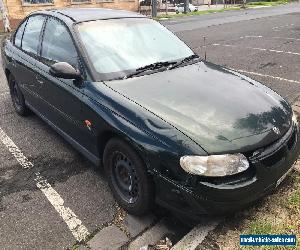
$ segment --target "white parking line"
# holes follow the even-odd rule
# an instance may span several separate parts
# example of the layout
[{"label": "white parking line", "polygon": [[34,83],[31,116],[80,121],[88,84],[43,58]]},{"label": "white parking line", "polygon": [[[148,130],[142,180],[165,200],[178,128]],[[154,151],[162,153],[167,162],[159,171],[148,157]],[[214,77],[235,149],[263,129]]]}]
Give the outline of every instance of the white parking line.
[{"label": "white parking line", "polygon": [[277,36],[273,37],[267,37],[260,35],[255,35],[257,36],[253,35],[252,36],[248,35],[250,36],[241,36],[240,39],[249,38],[260,38],[275,39],[290,40],[296,41],[300,41],[300,39],[289,37],[281,37]]},{"label": "white parking line", "polygon": [[[48,200],[56,210],[65,222],[69,228],[71,232],[77,241],[81,241],[85,239],[89,234],[88,230],[82,223],[80,219],[76,215],[70,208],[64,206],[64,201],[58,193],[57,193],[43,176],[41,176],[39,172],[35,172],[35,176],[36,185],[44,194]],[[28,169],[34,167],[34,164],[28,160],[7,134],[0,128],[0,139],[2,142],[16,159],[23,168]]]},{"label": "white parking line", "polygon": [[249,38],[261,38],[264,36],[258,35],[254,36],[256,35],[249,35],[247,36],[241,36],[240,39]]},{"label": "white parking line", "polygon": [[300,39],[289,37],[280,37],[276,36],[278,37],[270,37],[273,39],[280,39],[289,40],[300,41]]},{"label": "white parking line", "polygon": [[244,49],[250,49],[254,50],[265,51],[277,53],[282,53],[287,54],[300,56],[300,53],[296,52],[285,51],[269,49],[261,48],[245,47],[238,46],[236,45],[220,44],[214,43],[216,44],[212,44],[212,46],[218,46],[229,47],[233,47],[235,48],[240,47]]},{"label": "white parking line", "polygon": [[9,91],[5,92],[0,93],[0,96],[5,96],[9,94]]},{"label": "white parking line", "polygon": [[280,29],[284,29],[291,26],[294,26],[294,24],[285,24],[287,25],[277,26],[272,28],[273,31],[279,31]]},{"label": "white parking line", "polygon": [[255,72],[251,72],[243,70],[237,69],[231,69],[231,70],[242,73],[254,75],[270,78],[282,81],[284,81],[292,83],[296,83],[300,84],[300,81],[287,79],[275,76],[268,75]]}]

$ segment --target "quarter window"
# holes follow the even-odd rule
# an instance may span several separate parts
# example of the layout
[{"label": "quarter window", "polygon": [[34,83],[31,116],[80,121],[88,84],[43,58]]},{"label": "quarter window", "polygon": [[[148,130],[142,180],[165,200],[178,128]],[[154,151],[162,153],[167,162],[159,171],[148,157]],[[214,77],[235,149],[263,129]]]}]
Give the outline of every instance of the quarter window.
[{"label": "quarter window", "polygon": [[36,15],[29,18],[25,29],[22,41],[22,49],[33,54],[37,55],[38,53],[39,41],[40,35],[45,18],[45,17],[40,15]]},{"label": "quarter window", "polygon": [[21,42],[24,30],[26,25],[26,21],[22,23],[18,29],[15,35],[15,38],[14,43],[17,47],[21,47]]},{"label": "quarter window", "polygon": [[53,18],[49,18],[46,24],[43,39],[42,48],[42,52],[41,56],[44,58],[49,60],[53,62],[67,62],[76,68],[78,65],[78,58],[76,50],[69,32],[67,28],[64,24],[57,20]]}]

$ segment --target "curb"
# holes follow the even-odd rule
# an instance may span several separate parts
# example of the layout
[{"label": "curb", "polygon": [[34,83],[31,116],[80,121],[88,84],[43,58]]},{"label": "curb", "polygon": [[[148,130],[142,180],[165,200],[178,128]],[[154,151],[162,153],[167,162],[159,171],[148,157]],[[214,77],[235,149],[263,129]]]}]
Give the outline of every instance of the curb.
[{"label": "curb", "polygon": [[[159,241],[171,236],[171,238],[176,234],[172,228],[168,224],[167,218],[163,218],[156,223],[154,223],[156,219],[153,215],[146,216],[142,218],[135,217],[131,215],[126,215],[127,219],[124,219],[124,223],[127,233],[126,233],[114,224],[105,227],[101,230],[91,239],[84,245],[80,245],[77,249],[88,250],[86,249],[98,250],[125,249],[129,250],[156,249],[155,246]],[[206,237],[210,231],[214,230],[221,221],[221,219],[207,219],[197,226],[193,228],[190,232],[186,234],[171,248],[167,248],[165,249],[180,250],[194,250]],[[128,232],[132,232],[129,235]]]},{"label": "curb", "polygon": [[203,241],[206,237],[210,231],[214,230],[219,224],[221,221],[220,219],[216,219],[202,224],[202,223],[197,226],[194,228],[178,242],[170,249],[173,250],[195,250]]},{"label": "curb", "polygon": [[142,249],[148,249],[149,246],[154,245],[160,240],[169,234],[170,234],[174,233],[166,226],[165,219],[161,219],[157,224],[150,228],[138,237],[126,245],[121,248],[124,249],[133,250]]},{"label": "curb", "polygon": [[[118,220],[114,219],[111,223],[109,223],[103,227],[100,231],[96,230],[95,234],[92,233],[90,237],[85,241],[79,242],[72,247],[72,249],[89,250],[87,249],[98,250],[126,249],[127,249],[130,244],[136,239],[141,237],[154,227],[157,227],[158,222],[159,218],[152,214],[147,215],[143,216],[135,216],[124,213],[123,215],[119,215],[120,218]],[[160,233],[155,237],[163,237]],[[118,217],[118,213],[117,211],[116,217]],[[122,210],[119,211],[123,212]],[[163,233],[164,231],[160,232]]]},{"label": "curb", "polygon": [[128,241],[128,238],[124,232],[119,229],[116,225],[112,225],[104,228],[95,235],[87,244],[87,245],[90,249],[101,250],[117,249],[121,246]]}]

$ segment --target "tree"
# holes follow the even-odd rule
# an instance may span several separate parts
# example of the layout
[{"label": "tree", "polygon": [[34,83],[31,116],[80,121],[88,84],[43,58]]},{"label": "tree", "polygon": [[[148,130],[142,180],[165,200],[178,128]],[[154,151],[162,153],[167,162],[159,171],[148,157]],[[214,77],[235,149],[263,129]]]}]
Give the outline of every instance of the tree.
[{"label": "tree", "polygon": [[152,17],[156,17],[157,15],[157,0],[153,0],[151,1],[152,9]]},{"label": "tree", "polygon": [[243,0],[242,7],[242,8],[246,8],[247,0]]},{"label": "tree", "polygon": [[0,0],[0,5],[2,16],[4,28],[5,33],[6,32],[10,32],[11,30],[9,19],[5,4],[4,5],[3,0]]}]

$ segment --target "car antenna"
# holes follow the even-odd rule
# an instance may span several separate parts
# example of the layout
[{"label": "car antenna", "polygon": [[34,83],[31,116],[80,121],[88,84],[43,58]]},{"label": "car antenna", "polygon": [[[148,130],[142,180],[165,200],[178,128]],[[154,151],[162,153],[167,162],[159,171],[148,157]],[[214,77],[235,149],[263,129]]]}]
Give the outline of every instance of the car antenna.
[{"label": "car antenna", "polygon": [[207,37],[203,36],[204,44],[203,48],[204,46],[204,56],[205,62],[207,58],[206,45],[206,38]]}]

